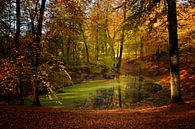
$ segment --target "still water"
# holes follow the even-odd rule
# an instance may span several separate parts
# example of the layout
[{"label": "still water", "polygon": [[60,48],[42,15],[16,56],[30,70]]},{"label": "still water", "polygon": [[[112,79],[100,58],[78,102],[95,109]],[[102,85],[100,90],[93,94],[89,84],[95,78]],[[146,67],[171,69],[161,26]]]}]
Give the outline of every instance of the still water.
[{"label": "still water", "polygon": [[148,98],[157,92],[161,90],[161,86],[157,84],[152,80],[139,77],[130,76],[126,76],[124,77],[120,77],[118,80],[117,78],[109,80],[101,80],[85,82],[71,86],[62,88],[63,89],[58,90],[57,97],[51,100],[45,97],[41,97],[41,103],[44,105],[48,106],[64,108],[69,109],[78,109],[82,108],[87,109],[103,109],[124,108],[129,107],[130,105],[141,101]]}]

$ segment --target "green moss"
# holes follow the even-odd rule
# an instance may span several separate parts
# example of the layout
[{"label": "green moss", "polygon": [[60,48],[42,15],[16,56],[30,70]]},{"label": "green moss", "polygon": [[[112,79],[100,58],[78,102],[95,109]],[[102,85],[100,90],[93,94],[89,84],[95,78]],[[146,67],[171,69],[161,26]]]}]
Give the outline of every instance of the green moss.
[{"label": "green moss", "polygon": [[87,99],[94,94],[95,94],[97,89],[103,89],[101,88],[107,89],[111,88],[116,84],[112,82],[114,81],[112,80],[97,80],[99,81],[94,81],[86,82],[72,86],[61,88],[60,91],[62,93],[58,93],[57,96],[58,98],[53,100],[49,100],[49,98],[45,96],[42,96],[41,99],[41,104],[44,106],[61,107],[69,109],[77,109],[83,106],[86,100]]},{"label": "green moss", "polygon": [[[121,91],[122,99],[123,103],[127,103],[127,104],[135,102],[136,104],[139,93],[140,93],[140,95],[141,99],[149,97],[150,94],[149,89],[150,91],[150,86],[146,85],[152,81],[150,80],[146,80],[148,81],[143,83],[147,84],[144,86],[138,92],[137,84],[138,86],[138,82],[134,83],[135,79],[130,77],[123,77],[125,78],[120,78],[120,83],[119,83],[115,80],[99,80],[87,82],[83,82],[79,84],[77,84],[59,89],[61,93],[57,93],[57,98],[50,100],[48,97],[44,96],[41,97],[41,104],[44,106],[50,106],[58,108],[72,109],[87,108],[94,108],[93,106],[100,103],[100,108],[104,103],[106,101],[111,100],[112,97],[112,102],[117,108],[118,100],[118,89],[119,85],[121,87]],[[114,91],[109,93],[108,94],[109,89],[113,89]],[[110,94],[114,95],[113,96],[109,98],[108,95]],[[101,94],[97,94],[100,93],[97,91],[102,91]]]}]

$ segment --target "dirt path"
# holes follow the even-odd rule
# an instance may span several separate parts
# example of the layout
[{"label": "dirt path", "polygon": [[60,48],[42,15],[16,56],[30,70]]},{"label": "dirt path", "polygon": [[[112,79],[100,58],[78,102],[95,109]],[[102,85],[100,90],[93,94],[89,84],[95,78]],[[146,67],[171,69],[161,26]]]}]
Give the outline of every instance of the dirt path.
[{"label": "dirt path", "polygon": [[41,107],[28,107],[16,106],[0,105],[0,128],[3,129],[71,129],[81,128],[84,129],[94,128],[97,129],[102,128],[109,129],[107,128],[118,129],[122,128],[131,129],[195,129],[195,101],[190,103],[186,103],[173,105],[169,105],[156,108],[140,109],[104,110],[72,110],[56,109]]}]

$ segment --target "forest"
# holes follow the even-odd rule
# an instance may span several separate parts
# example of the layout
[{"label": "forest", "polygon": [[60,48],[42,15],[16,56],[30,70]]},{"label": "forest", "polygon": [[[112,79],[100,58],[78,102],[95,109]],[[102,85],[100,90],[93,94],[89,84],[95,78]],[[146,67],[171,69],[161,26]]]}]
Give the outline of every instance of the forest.
[{"label": "forest", "polygon": [[19,128],[22,129],[36,129],[46,128],[50,129],[67,128],[95,128],[160,129],[168,128],[173,129],[179,128],[184,129],[191,129],[195,128],[195,26],[195,4],[194,0],[0,0],[0,128],[5,129]]}]

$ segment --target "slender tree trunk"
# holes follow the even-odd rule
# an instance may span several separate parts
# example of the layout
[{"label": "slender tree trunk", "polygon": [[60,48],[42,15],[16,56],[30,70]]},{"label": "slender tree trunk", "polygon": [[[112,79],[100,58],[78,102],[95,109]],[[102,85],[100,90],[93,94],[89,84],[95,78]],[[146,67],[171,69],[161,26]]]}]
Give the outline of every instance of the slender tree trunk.
[{"label": "slender tree trunk", "polygon": [[114,63],[113,67],[115,67],[117,62],[115,61],[117,60],[115,56],[115,54],[118,52],[115,53],[114,45],[114,41],[116,36],[116,16],[114,16],[114,24],[113,33],[114,33],[112,38],[113,42],[112,46],[111,47],[113,54],[112,52],[113,56]]},{"label": "slender tree trunk", "polygon": [[39,57],[36,57],[38,52],[35,50],[37,50],[36,48],[38,47],[36,42],[36,38],[35,23],[35,16],[37,15],[37,10],[38,0],[36,3],[35,9],[36,15],[35,15],[33,11],[32,11],[30,15],[31,23],[31,30],[33,50],[31,51],[33,51],[32,56],[32,66],[33,70],[32,73],[33,79],[32,86],[34,89],[34,96],[33,105],[40,105],[39,98],[38,89],[38,85],[35,85],[36,81],[36,75],[37,67],[39,67],[35,65],[39,65],[35,62],[37,62],[36,60],[38,59],[35,59]]},{"label": "slender tree trunk", "polygon": [[[121,93],[120,80],[119,76],[120,72],[120,68],[122,59],[123,46],[125,33],[125,29],[123,26],[122,32],[120,46],[119,56],[117,65],[116,70],[117,74],[116,77],[118,85],[118,94],[119,106],[121,109],[122,105],[122,97]],[[124,3],[124,15],[123,13],[124,16],[123,17],[125,22],[126,18],[126,0]]]},{"label": "slender tree trunk", "polygon": [[99,59],[99,29],[97,27],[96,32],[96,51],[95,49],[96,53],[96,61],[100,60]]},{"label": "slender tree trunk", "polygon": [[70,58],[70,52],[71,38],[71,34],[72,28],[72,24],[73,23],[69,22],[69,34],[67,48],[67,49],[66,53],[67,51],[66,56],[67,61],[66,59],[67,63],[69,63],[70,59],[69,56]]},{"label": "slender tree trunk", "polygon": [[106,14],[105,27],[106,25],[105,30],[105,38],[104,36],[105,40],[104,43],[105,41],[104,47],[105,45],[105,60],[107,58],[108,52],[108,47],[109,35],[106,33],[110,33],[108,31],[108,7],[106,10]]},{"label": "slender tree trunk", "polygon": [[157,67],[158,67],[157,70],[157,74],[159,77],[160,73],[160,56],[161,58],[160,51],[160,45],[158,45],[156,53]]},{"label": "slender tree trunk", "polygon": [[176,7],[176,0],[167,0],[168,8],[168,20],[169,26],[168,24],[169,36],[169,54],[170,66],[170,70],[171,82],[170,80],[171,86],[171,99],[173,103],[177,103],[182,101],[180,90],[180,85],[179,68],[179,55],[178,42],[177,25]]},{"label": "slender tree trunk", "polygon": [[30,12],[30,17],[31,21],[30,25],[31,23],[31,33],[33,37],[32,38],[34,44],[35,41],[35,33],[36,35],[35,26],[35,17],[37,14],[38,10],[37,9],[39,1],[37,1],[35,5],[35,9]]},{"label": "slender tree trunk", "polygon": [[83,38],[85,47],[86,55],[86,62],[89,63],[89,52],[88,47],[84,33],[83,31]]},{"label": "slender tree trunk", "polygon": [[20,19],[21,15],[20,8],[20,0],[16,0],[16,35],[15,33],[16,40],[16,44],[15,42],[16,48],[19,48],[20,44],[20,39],[19,41],[20,35],[20,31],[21,23]]},{"label": "slender tree trunk", "polygon": [[[125,33],[125,29],[123,26],[122,31],[121,39],[120,46],[119,57],[117,67],[117,74],[120,74],[120,70],[122,59],[123,48]],[[125,0],[124,5],[124,15],[123,13],[124,23],[126,19],[126,3],[127,3]]]},{"label": "slender tree trunk", "polygon": [[[15,46],[18,52],[20,44],[20,35],[21,29],[20,31],[21,23],[20,19],[21,15],[20,2],[20,0],[16,0],[16,27],[15,42]],[[20,105],[24,105],[24,94],[23,96],[24,92],[23,89],[23,85],[20,73],[19,75],[19,85],[18,83],[19,88],[20,92],[19,90],[20,96]],[[19,69],[21,69],[20,67]]]},{"label": "slender tree trunk", "polygon": [[138,87],[138,96],[136,97],[138,97],[137,101],[140,102],[141,100],[141,91],[143,83],[142,70],[141,63],[142,65],[143,55],[143,38],[142,36],[140,42],[140,47],[139,60],[139,64],[138,68],[139,66],[138,71],[138,75],[139,79],[138,82],[139,80]]},{"label": "slender tree trunk", "polygon": [[69,36],[68,41],[66,53],[66,60],[68,64],[69,62],[69,57],[70,53],[69,55],[70,51],[70,38]]},{"label": "slender tree trunk", "polygon": [[86,62],[89,63],[89,51],[86,39],[83,26],[81,25],[80,25],[83,39],[84,44],[86,53]]},{"label": "slender tree trunk", "polygon": [[42,0],[41,4],[40,13],[39,17],[38,22],[37,30],[35,40],[35,47],[36,51],[35,49],[36,54],[35,55],[35,59],[33,63],[33,67],[35,74],[36,77],[34,79],[35,95],[33,103],[33,105],[42,105],[40,104],[39,95],[39,91],[38,93],[39,89],[37,76],[37,72],[39,64],[40,47],[40,44],[42,32],[42,25],[44,14],[46,0]]},{"label": "slender tree trunk", "polygon": [[[99,59],[99,26],[98,22],[97,23],[96,32],[96,42],[95,49],[96,57],[96,61],[100,60]],[[97,21],[100,19],[99,18],[99,14],[100,4],[99,6],[100,0],[97,0]]]},{"label": "slender tree trunk", "polygon": [[20,95],[20,105],[24,105],[24,92],[23,87],[24,89],[23,85],[22,80],[21,82],[21,78],[19,83]]},{"label": "slender tree trunk", "polygon": [[88,46],[86,42],[87,41],[84,41],[86,53],[87,58],[86,56],[86,62],[89,63],[89,53]]},{"label": "slender tree trunk", "polygon": [[[74,65],[75,63],[75,58],[77,56],[76,52],[76,45],[73,41],[72,46],[72,61]],[[75,56],[75,55],[76,55],[76,56]]]}]

